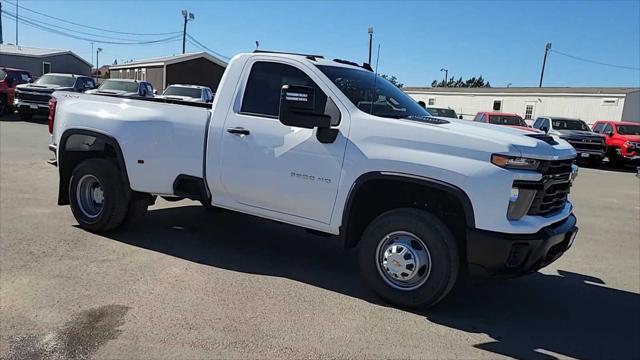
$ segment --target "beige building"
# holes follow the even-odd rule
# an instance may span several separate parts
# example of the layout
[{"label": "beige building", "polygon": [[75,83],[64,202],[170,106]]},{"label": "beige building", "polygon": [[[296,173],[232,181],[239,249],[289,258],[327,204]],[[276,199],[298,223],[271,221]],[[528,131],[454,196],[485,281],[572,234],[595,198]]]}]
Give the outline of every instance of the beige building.
[{"label": "beige building", "polygon": [[619,120],[640,122],[640,88],[602,87],[541,87],[479,88],[445,88],[407,87],[402,89],[417,101],[423,101],[429,105],[452,108],[466,119],[472,119],[478,111],[497,111],[517,114],[529,121],[543,115],[575,118],[579,118],[590,124],[598,120]]}]

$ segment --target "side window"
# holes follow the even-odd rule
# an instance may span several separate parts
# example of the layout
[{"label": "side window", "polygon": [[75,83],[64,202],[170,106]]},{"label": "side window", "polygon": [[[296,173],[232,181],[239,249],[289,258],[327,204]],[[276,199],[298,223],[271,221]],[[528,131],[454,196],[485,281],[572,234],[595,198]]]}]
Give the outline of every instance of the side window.
[{"label": "side window", "polygon": [[283,85],[293,85],[314,87],[315,92],[315,98],[314,111],[320,113],[324,112],[327,101],[327,97],[317,85],[304,73],[300,70],[292,66],[284,64],[269,62],[256,62],[252,67],[243,96],[241,108],[242,113],[254,114],[277,118],[279,113],[280,92]]},{"label": "side window", "polygon": [[483,114],[479,113],[474,117],[473,121],[478,122],[480,122],[480,120],[482,116],[482,115]]},{"label": "side window", "polygon": [[150,83],[146,83],[147,90],[149,95],[152,95],[154,90],[153,89],[152,85]]},{"label": "side window", "polygon": [[487,120],[487,115],[483,114],[482,114],[479,120],[479,122],[485,123],[489,122]]},{"label": "side window", "polygon": [[88,78],[84,78],[84,88],[87,89],[91,89],[95,88],[95,84],[93,80],[93,79]]},{"label": "side window", "polygon": [[543,119],[541,127],[542,126],[543,126],[547,128],[547,129],[551,129],[550,127],[550,123],[549,119],[545,119],[547,118]]},{"label": "side window", "polygon": [[603,132],[606,133],[611,133],[609,132],[613,133],[613,126],[612,128],[611,124],[606,124],[606,125]]},{"label": "side window", "polygon": [[537,118],[532,126],[533,127],[535,128],[539,128],[541,123],[542,123],[542,119],[541,118]]},{"label": "side window", "polygon": [[605,124],[606,123],[598,123],[593,127],[593,131],[597,133],[601,133],[603,128]]}]

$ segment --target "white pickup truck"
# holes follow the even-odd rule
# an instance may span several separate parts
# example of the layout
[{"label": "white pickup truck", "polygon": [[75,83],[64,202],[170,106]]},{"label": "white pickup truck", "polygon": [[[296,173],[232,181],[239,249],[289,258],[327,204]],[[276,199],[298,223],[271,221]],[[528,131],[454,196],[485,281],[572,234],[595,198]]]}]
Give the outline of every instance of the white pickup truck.
[{"label": "white pickup truck", "polygon": [[176,103],[158,99],[131,99],[56,91],[50,104],[51,149],[60,175],[58,205],[69,205],[81,227],[93,232],[110,231],[141,216],[156,196],[195,199],[210,207],[219,207],[303,227],[317,234],[338,236],[348,249],[355,246],[363,279],[384,299],[402,307],[425,307],[437,303],[448,294],[463,271],[494,276],[515,276],[536,271],[560,257],[572,244],[578,229],[568,193],[577,169],[573,163],[576,151],[563,140],[510,128],[459,120],[433,117],[402,91],[372,72],[369,66],[311,55],[259,52],[236,55],[228,64],[212,105]]}]

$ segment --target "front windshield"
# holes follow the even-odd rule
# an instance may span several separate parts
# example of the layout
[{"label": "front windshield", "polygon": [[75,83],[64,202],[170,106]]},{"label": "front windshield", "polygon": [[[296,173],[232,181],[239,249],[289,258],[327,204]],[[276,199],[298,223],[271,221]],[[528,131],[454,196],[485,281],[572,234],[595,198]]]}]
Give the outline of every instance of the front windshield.
[{"label": "front windshield", "polygon": [[490,115],[489,119],[489,123],[493,124],[513,126],[521,126],[526,127],[527,125],[521,117],[512,115]]},{"label": "front windshield", "polygon": [[574,130],[591,131],[589,127],[584,122],[580,120],[568,119],[552,119],[553,128],[556,130]]},{"label": "front windshield", "polygon": [[76,77],[45,74],[36,81],[35,84],[44,85],[56,85],[62,87],[73,87],[75,83]]},{"label": "front windshield", "polygon": [[622,135],[636,135],[640,136],[640,125],[617,125],[616,127],[619,134]]},{"label": "front windshield", "polygon": [[428,113],[432,115],[433,116],[443,117],[452,118],[457,118],[457,115],[454,110],[450,109],[435,108],[431,108],[427,107],[426,109]]},{"label": "front windshield", "polygon": [[99,88],[99,90],[112,90],[130,92],[138,92],[138,83],[134,82],[123,81],[111,80],[106,80]]},{"label": "front windshield", "polygon": [[376,116],[391,118],[426,117],[431,115],[414,100],[390,82],[378,76],[376,81],[376,75],[371,72],[344,67],[330,66],[317,66],[349,99],[360,110]]},{"label": "front windshield", "polygon": [[200,98],[201,96],[201,89],[197,88],[186,87],[174,86],[170,86],[164,91],[163,95],[183,96],[187,97],[196,98]]}]

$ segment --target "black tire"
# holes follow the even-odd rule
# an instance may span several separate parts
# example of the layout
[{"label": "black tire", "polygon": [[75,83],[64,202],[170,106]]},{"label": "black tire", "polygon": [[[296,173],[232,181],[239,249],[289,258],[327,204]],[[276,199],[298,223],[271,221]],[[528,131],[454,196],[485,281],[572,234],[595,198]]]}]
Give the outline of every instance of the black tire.
[{"label": "black tire", "polygon": [[[69,191],[70,206],[74,216],[82,228],[92,232],[104,232],[115,229],[122,224],[128,211],[129,205],[130,191],[124,182],[119,169],[113,161],[102,159],[89,159],[81,162],[74,169],[70,180]],[[79,202],[78,198],[82,198],[81,190],[78,186],[80,182],[86,175],[90,175],[96,178],[99,182],[103,194],[99,212],[93,217],[87,215]]]},{"label": "black tire", "polygon": [[28,112],[18,111],[18,113],[20,120],[27,121],[32,119],[33,115],[33,114]]},{"label": "black tire", "polygon": [[4,115],[9,113],[9,107],[7,103],[6,99],[3,95],[3,97],[0,97],[0,117],[2,117]]},{"label": "black tire", "polygon": [[[443,299],[452,289],[457,281],[460,261],[456,242],[451,232],[441,220],[426,211],[409,208],[402,208],[385,212],[372,221],[365,230],[358,246],[359,265],[362,276],[368,284],[380,297],[388,302],[401,307],[412,308],[424,308],[433,306]],[[387,235],[399,231],[411,233],[420,239],[427,247],[431,262],[430,270],[423,283],[414,289],[398,289],[389,284],[383,275],[384,271],[378,264],[379,260],[378,246],[385,240]]]},{"label": "black tire", "polygon": [[617,168],[622,167],[624,165],[622,156],[619,155],[616,148],[611,148],[609,152],[608,157],[610,165]]},{"label": "black tire", "polygon": [[600,157],[590,157],[588,161],[588,162],[591,167],[599,167],[602,165],[603,161],[604,160]]}]

